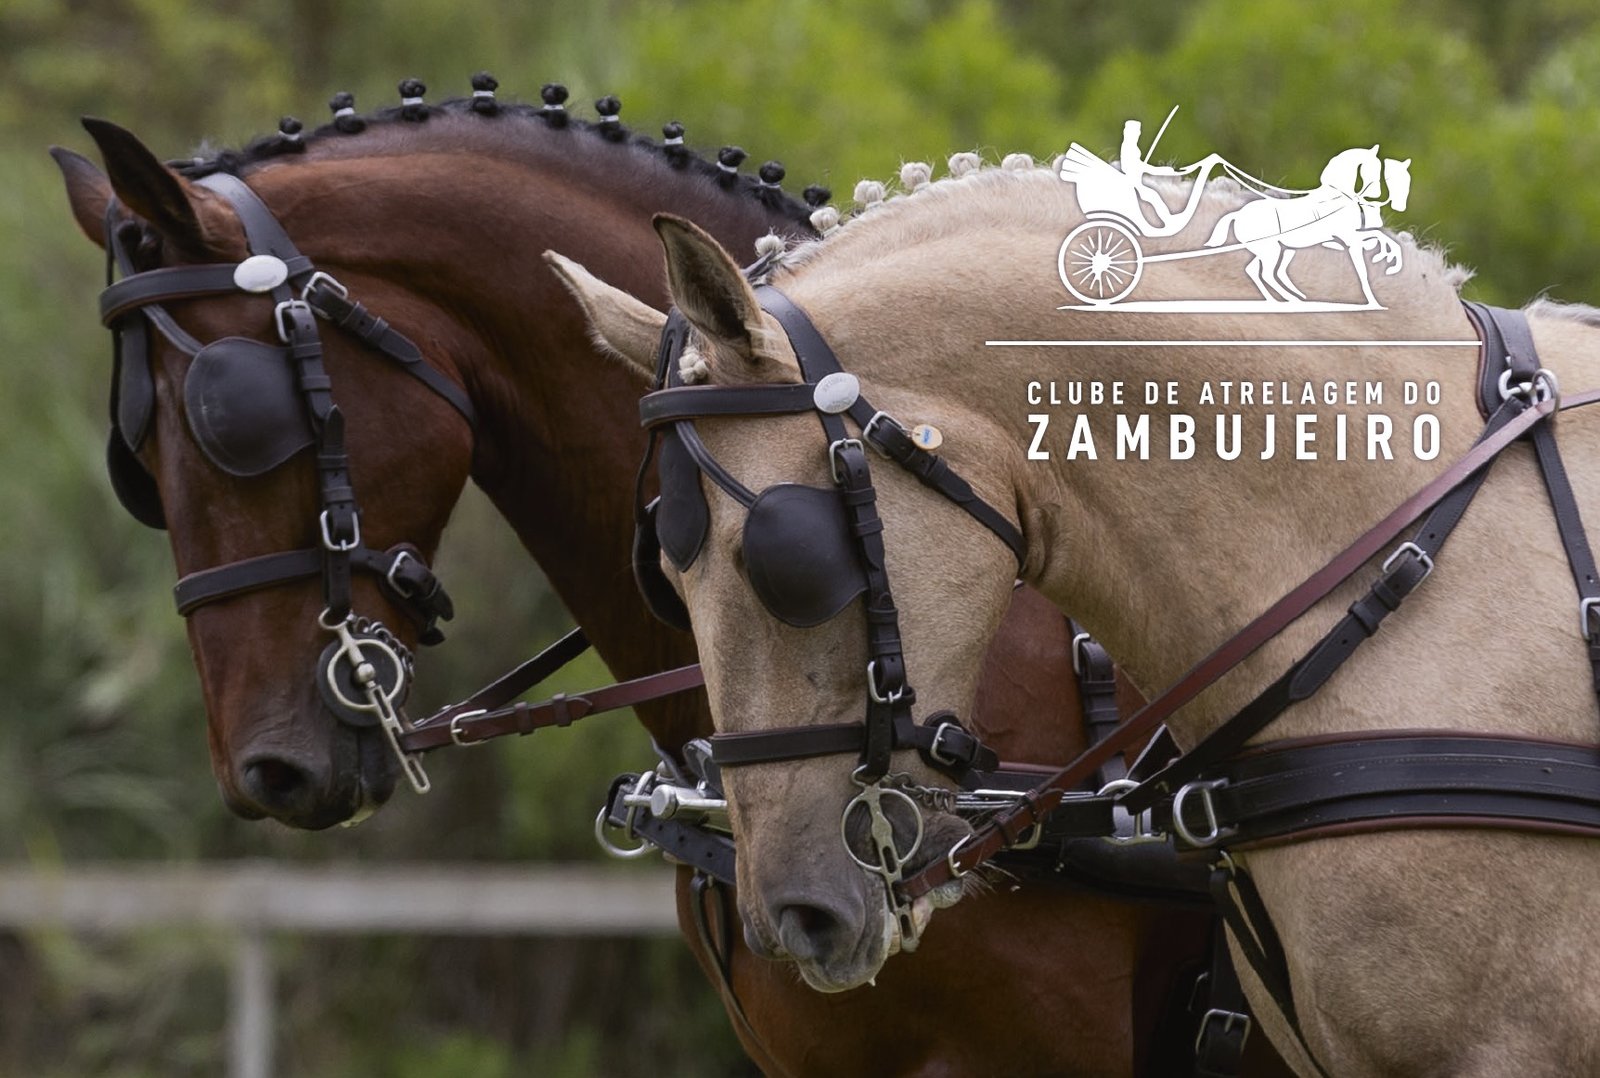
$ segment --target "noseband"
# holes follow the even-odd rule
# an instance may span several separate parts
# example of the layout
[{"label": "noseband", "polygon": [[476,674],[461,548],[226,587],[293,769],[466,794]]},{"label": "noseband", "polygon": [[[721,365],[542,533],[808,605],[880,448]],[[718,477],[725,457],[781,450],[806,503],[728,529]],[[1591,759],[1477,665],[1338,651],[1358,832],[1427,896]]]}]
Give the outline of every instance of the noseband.
[{"label": "noseband", "polygon": [[[391,631],[374,618],[358,617],[352,609],[351,572],[376,576],[385,595],[414,622],[423,645],[443,640],[436,621],[453,617],[451,600],[414,545],[401,544],[381,552],[362,544],[359,507],[350,480],[343,421],[324,366],[317,317],[326,319],[389,359],[438,394],[475,427],[475,413],[464,391],[425,359],[415,344],[350,297],[346,288],[300,253],[266,205],[242,180],[220,172],[195,181],[227,199],[243,226],[250,256],[238,263],[174,266],[138,272],[120,228],[115,200],[107,207],[107,286],[100,298],[102,323],[113,331],[114,352],[108,468],[118,500],[136,519],[154,528],[167,526],[155,482],[136,454],[147,437],[155,403],[148,327],[193,359],[183,385],[188,424],[203,453],[215,466],[236,477],[266,474],[308,446],[315,449],[320,495],[314,530],[320,545],[254,557],[187,574],[174,587],[178,612],[186,617],[203,605],[321,575],[325,605],[317,623],[335,637],[319,658],[316,680],[323,699],[341,722],[357,728],[380,726],[414,789],[425,793],[429,780],[415,756],[401,749],[399,712],[413,676],[412,656]],[[203,345],[181,328],[160,304],[209,296],[253,294],[269,297],[278,344],[233,336]]]},{"label": "noseband", "polygon": [[[742,549],[749,582],[762,604],[781,621],[801,628],[823,623],[861,595],[867,627],[865,722],[807,725],[711,737],[714,763],[730,767],[832,755],[858,755],[852,778],[862,791],[847,806],[841,824],[848,852],[864,868],[881,876],[906,950],[914,949],[918,935],[908,902],[898,901],[895,887],[921,839],[922,819],[916,802],[938,793],[889,774],[893,751],[915,748],[929,765],[954,778],[996,767],[998,757],[962,727],[952,711],[936,711],[920,724],[911,713],[917,697],[909,684],[866,446],[872,448],[971,515],[1008,547],[1021,567],[1027,548],[1020,530],[934,452],[922,449],[893,417],[869,403],[805,313],[779,290],[766,285],[755,289],[761,307],[783,326],[799,364],[802,383],[741,386],[683,386],[678,370],[690,327],[680,311],[670,314],[658,356],[657,388],[641,400],[641,419],[653,435],[640,472],[634,563],[642,592],[653,610],[668,623],[687,628],[687,611],[660,571],[661,550],[681,571],[696,561],[710,525],[700,475],[748,509]],[[695,431],[695,418],[757,417],[815,412],[821,422],[833,489],[781,483],[752,493],[713,457]],[[885,799],[908,805],[916,821],[913,838],[902,851],[883,807]],[[848,824],[865,808],[870,855],[862,857],[851,843]],[[643,494],[645,477],[659,443],[661,496],[647,505]],[[847,415],[860,432],[853,437],[844,423]]]}]

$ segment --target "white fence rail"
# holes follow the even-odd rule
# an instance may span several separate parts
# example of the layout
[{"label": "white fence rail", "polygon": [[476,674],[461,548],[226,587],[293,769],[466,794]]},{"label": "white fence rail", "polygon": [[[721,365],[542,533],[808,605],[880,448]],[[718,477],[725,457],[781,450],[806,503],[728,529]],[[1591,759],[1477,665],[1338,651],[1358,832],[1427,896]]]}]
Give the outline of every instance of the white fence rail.
[{"label": "white fence rail", "polygon": [[474,864],[405,863],[366,868],[346,864],[312,867],[247,862],[198,865],[72,867],[56,870],[0,865],[0,926],[22,929],[63,929],[93,933],[181,927],[230,933],[235,939],[230,1001],[229,1078],[270,1078],[273,1072],[275,977],[268,937],[275,933],[609,936],[669,935],[677,932],[673,872],[548,866],[521,868]]}]

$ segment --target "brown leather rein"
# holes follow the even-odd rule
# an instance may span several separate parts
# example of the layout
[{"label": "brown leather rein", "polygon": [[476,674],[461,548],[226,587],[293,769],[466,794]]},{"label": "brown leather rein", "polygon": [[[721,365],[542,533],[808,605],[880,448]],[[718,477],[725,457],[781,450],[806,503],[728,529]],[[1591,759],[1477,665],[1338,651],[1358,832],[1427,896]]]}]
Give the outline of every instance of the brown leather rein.
[{"label": "brown leather rein", "polygon": [[952,850],[900,885],[903,897],[910,901],[970,872],[1025,836],[1061,804],[1066,794],[1080,785],[1111,757],[1148,741],[1167,718],[1198,696],[1304,614],[1399,537],[1402,531],[1541,422],[1560,412],[1600,402],[1600,388],[1560,399],[1551,396],[1529,407],[1476,444],[1453,465],[1406,500],[1327,563],[1195,665],[1173,685],[1111,732]]}]

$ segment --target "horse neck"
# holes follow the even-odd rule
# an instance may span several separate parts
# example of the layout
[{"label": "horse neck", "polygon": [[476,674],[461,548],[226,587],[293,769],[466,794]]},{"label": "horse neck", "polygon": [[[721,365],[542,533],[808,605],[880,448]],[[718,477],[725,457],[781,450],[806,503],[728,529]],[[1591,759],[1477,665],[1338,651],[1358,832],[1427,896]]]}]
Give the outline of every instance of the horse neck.
[{"label": "horse neck", "polygon": [[[434,359],[452,368],[467,386],[480,416],[474,476],[544,571],[552,586],[616,677],[632,677],[695,661],[692,637],[660,625],[643,607],[630,571],[634,473],[644,450],[636,403],[644,388],[622,364],[597,354],[579,310],[540,257],[546,249],[558,250],[659,308],[667,305],[659,242],[649,222],[654,211],[691,214],[735,251],[750,251],[755,238],[773,229],[794,231],[796,222],[760,205],[747,194],[731,193],[662,167],[645,199],[636,175],[640,156],[624,147],[576,144],[573,159],[424,155],[387,160],[331,160],[320,167],[336,197],[300,200],[337,235],[349,236],[360,254],[343,257],[335,244],[306,245],[309,254],[328,246],[333,262],[373,268],[427,304],[426,325],[409,325],[378,302],[368,302],[422,342]],[[657,742],[670,747],[710,729],[703,704],[696,697],[679,697],[638,710]],[[364,225],[362,207],[404,206]],[[607,150],[615,151],[615,166],[601,171],[587,166]],[[346,182],[360,204],[336,196]],[[573,139],[600,141],[587,132],[566,132]]]},{"label": "horse neck", "polygon": [[[1481,429],[1473,401],[1474,353],[1462,348],[1083,348],[984,347],[987,340],[1470,339],[1473,335],[1454,294],[1418,251],[1403,274],[1377,284],[1387,311],[1343,314],[1096,314],[1056,310],[1065,296],[1048,270],[1073,217],[1064,211],[1058,229],[987,227],[941,237],[923,228],[903,250],[863,228],[858,240],[880,252],[830,275],[802,269],[789,290],[812,312],[835,313],[820,323],[848,367],[882,399],[917,401],[925,414],[963,417],[968,429],[989,431],[976,447],[946,444],[947,454],[996,505],[1018,504],[1031,546],[1026,578],[1097,636],[1141,687],[1161,688],[1302,580],[1461,453]],[[1377,407],[1267,407],[1195,403],[1201,383],[1286,382],[1293,386],[1351,380],[1383,383],[1385,403]],[[1027,384],[1086,375],[1125,384],[1124,406],[1085,407],[1099,459],[1066,459],[1076,409],[1029,405]],[[1213,295],[1240,271],[1237,255],[1225,267],[1191,259],[1161,286],[1178,297]],[[1115,460],[1115,413],[1150,413],[1151,460]],[[1443,445],[1436,461],[1418,461],[1410,451],[1407,423],[1420,410],[1439,414]],[[1395,460],[1365,462],[1364,416],[1369,411],[1393,416]],[[1198,451],[1191,461],[1165,461],[1169,414],[1193,414]],[[1245,434],[1241,459],[1220,462],[1213,451],[1217,413],[1240,413]],[[1309,644],[1322,620],[1313,616],[1261,653],[1261,664],[1279,665]],[[1293,412],[1317,412],[1318,460],[1295,460]],[[1444,403],[1424,410],[1400,405],[1402,382],[1440,380]],[[1353,282],[1346,254],[1329,252],[1319,263],[1304,255],[1306,278]],[[1027,416],[1050,412],[1049,462],[1025,459],[1033,431]],[[1352,459],[1331,461],[1334,411],[1348,412]],[[1144,406],[1144,385],[1179,382],[1179,405]],[[1276,458],[1258,460],[1265,415],[1277,412]],[[1206,724],[1234,700],[1210,693],[1191,714]],[[1205,236],[1210,219],[1185,232]]]}]

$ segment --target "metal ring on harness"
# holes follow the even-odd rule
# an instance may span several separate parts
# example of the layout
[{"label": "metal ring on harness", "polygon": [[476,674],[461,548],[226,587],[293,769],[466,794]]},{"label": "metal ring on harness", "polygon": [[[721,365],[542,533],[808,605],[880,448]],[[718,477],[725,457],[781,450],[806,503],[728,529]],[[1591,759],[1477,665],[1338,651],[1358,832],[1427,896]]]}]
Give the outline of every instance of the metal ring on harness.
[{"label": "metal ring on harness", "polygon": [[[1211,792],[1226,785],[1226,780],[1210,780],[1189,783],[1180,788],[1173,797],[1171,814],[1174,833],[1188,845],[1198,848],[1204,848],[1213,844],[1221,838],[1225,829],[1220,826]],[[1184,807],[1189,797],[1196,793],[1200,794],[1208,832],[1197,836],[1188,826],[1184,817]]]}]

